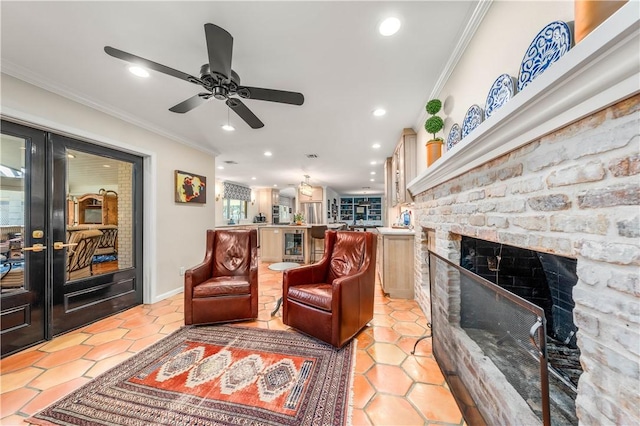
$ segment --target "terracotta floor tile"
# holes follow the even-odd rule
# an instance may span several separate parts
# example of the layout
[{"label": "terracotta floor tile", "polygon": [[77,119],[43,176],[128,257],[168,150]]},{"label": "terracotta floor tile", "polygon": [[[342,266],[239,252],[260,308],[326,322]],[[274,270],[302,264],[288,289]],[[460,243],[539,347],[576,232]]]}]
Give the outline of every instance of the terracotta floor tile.
[{"label": "terracotta floor tile", "polygon": [[84,343],[88,345],[96,346],[108,342],[120,339],[130,330],[119,328],[99,333],[96,334],[87,339]]},{"label": "terracotta floor tile", "polygon": [[0,425],[15,426],[28,426],[32,424],[27,422],[26,421],[26,417],[25,417],[18,415],[12,415],[4,418],[0,418]]},{"label": "terracotta floor tile", "polygon": [[183,320],[185,316],[181,313],[175,312],[174,313],[166,314],[159,317],[153,323],[165,325],[176,321]]},{"label": "terracotta floor tile", "polygon": [[48,369],[82,358],[86,353],[92,349],[92,346],[82,345],[71,347],[63,351],[59,351],[45,354],[48,355],[34,364],[35,366]]},{"label": "terracotta floor tile", "polygon": [[361,331],[357,336],[356,334],[357,344],[357,348],[360,349],[365,349],[371,345],[374,341],[373,337],[369,331],[369,329],[366,329]]},{"label": "terracotta floor tile", "polygon": [[134,343],[129,349],[130,352],[136,353],[167,336],[159,334],[154,334],[136,341]]},{"label": "terracotta floor tile", "polygon": [[67,395],[90,381],[90,379],[83,377],[78,377],[45,390],[23,407],[21,411],[29,415],[33,415],[45,408],[54,402]]},{"label": "terracotta floor tile", "polygon": [[147,326],[154,323],[158,318],[150,316],[140,316],[128,319],[123,322],[120,327],[133,330],[134,329]]},{"label": "terracotta floor tile", "polygon": [[353,405],[356,408],[364,408],[369,401],[375,393],[374,389],[365,376],[357,373],[354,377],[354,385],[353,390],[354,394]]},{"label": "terracotta floor tile", "polygon": [[395,331],[391,328],[387,327],[379,327],[375,326],[372,330],[372,336],[376,342],[382,342],[391,343],[396,342],[400,338],[400,334]]},{"label": "terracotta floor tile", "polygon": [[117,328],[125,321],[118,318],[113,317],[109,317],[92,324],[83,328],[81,331],[85,333],[89,333],[93,334]]},{"label": "terracotta floor tile", "polygon": [[391,317],[398,321],[414,322],[420,317],[414,313],[410,311],[395,311],[390,314]]},{"label": "terracotta floor tile", "polygon": [[46,371],[34,379],[29,383],[29,387],[44,390],[48,389],[71,380],[75,378],[80,377],[93,366],[93,362],[88,360],[80,359],[53,368]]},{"label": "terracotta floor tile", "polygon": [[394,330],[400,334],[406,336],[414,336],[418,337],[423,335],[428,332],[421,326],[415,323],[405,322],[397,322],[393,327]]},{"label": "terracotta floor tile", "polygon": [[441,386],[437,386],[425,384],[417,383],[410,392],[408,396],[409,400],[419,409],[424,417],[431,421],[451,423],[460,423],[462,420],[462,415],[454,399],[449,390]]},{"label": "terracotta floor tile", "polygon": [[12,355],[1,360],[0,365],[0,374],[5,374],[10,372],[19,370],[27,367],[35,363],[42,358],[48,354],[43,352],[37,351],[30,351]]},{"label": "terracotta floor tile", "polygon": [[[32,399],[39,394],[38,390],[26,388],[22,387],[9,392],[4,393],[0,395],[0,418],[2,418],[17,412]],[[0,424],[7,424],[9,423],[4,423],[0,422]]]},{"label": "terracotta floor tile", "polygon": [[384,314],[374,314],[374,317],[372,321],[372,324],[376,326],[392,327],[396,322],[395,320],[388,315]]},{"label": "terracotta floor tile", "polygon": [[413,336],[404,336],[396,343],[406,354],[410,354],[413,351],[415,346],[415,356],[427,356],[432,355],[431,337],[423,339],[416,345],[417,340],[418,341],[419,337]]},{"label": "terracotta floor tile", "polygon": [[172,333],[177,330],[178,330],[184,326],[184,320],[182,319],[177,321],[164,325],[160,331],[158,332],[161,334],[167,335]]},{"label": "terracotta floor tile", "polygon": [[161,316],[172,313],[175,313],[177,308],[175,305],[171,304],[158,308],[151,309],[148,315],[160,317]]},{"label": "terracotta floor tile", "polygon": [[372,367],[375,363],[369,354],[364,350],[356,350],[356,359],[355,372],[360,374],[364,373]]},{"label": "terracotta floor tile", "polygon": [[367,349],[367,351],[371,356],[375,362],[386,364],[399,365],[403,362],[407,355],[399,348],[395,345],[387,343],[378,343],[376,342]]},{"label": "terracotta floor tile", "polygon": [[400,367],[380,364],[377,364],[370,368],[365,375],[376,391],[401,396],[405,395],[413,383],[413,381]]},{"label": "terracotta floor tile", "polygon": [[86,377],[94,378],[119,364],[128,359],[135,354],[131,352],[125,352],[102,360],[95,363],[85,374]]},{"label": "terracotta floor tile", "polygon": [[129,340],[119,339],[96,346],[87,353],[84,357],[85,359],[95,361],[99,361],[110,357],[116,355],[120,354],[127,351],[131,347],[134,342]]},{"label": "terracotta floor tile", "polygon": [[29,367],[0,376],[0,392],[2,394],[21,388],[25,386],[34,379],[45,372],[44,369],[32,367]]},{"label": "terracotta floor tile", "polygon": [[42,346],[40,350],[44,352],[53,352],[63,350],[76,345],[82,344],[86,340],[91,337],[91,334],[79,332],[77,333],[71,333],[60,336],[56,338],[50,342]]},{"label": "terracotta floor tile", "polygon": [[401,366],[404,371],[416,382],[440,385],[444,384],[445,379],[435,359],[428,357],[420,357],[410,356],[405,360]]},{"label": "terracotta floor tile", "polygon": [[396,300],[392,300],[389,304],[390,307],[397,311],[409,311],[414,308],[418,306],[416,302],[412,300],[406,300],[394,299]]},{"label": "terracotta floor tile", "polygon": [[352,416],[352,425],[355,426],[372,426],[372,424],[369,420],[364,410],[360,409],[353,409]]},{"label": "terracotta floor tile", "polygon": [[414,426],[424,424],[424,420],[412,405],[405,399],[401,397],[381,394],[376,394],[365,410],[373,425],[380,426],[400,426],[405,425]]},{"label": "terracotta floor tile", "polygon": [[160,324],[149,324],[142,327],[132,329],[126,333],[123,337],[124,339],[133,340],[137,340],[159,332],[164,326]]}]

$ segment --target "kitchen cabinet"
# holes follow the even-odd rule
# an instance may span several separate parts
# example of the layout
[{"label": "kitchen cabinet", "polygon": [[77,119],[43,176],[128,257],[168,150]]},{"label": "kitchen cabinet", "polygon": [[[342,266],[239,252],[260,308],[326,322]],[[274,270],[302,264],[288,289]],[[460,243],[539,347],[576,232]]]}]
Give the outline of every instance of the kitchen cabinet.
[{"label": "kitchen cabinet", "polygon": [[260,235],[260,260],[266,262],[281,262],[283,258],[283,228],[262,227],[259,229]]},{"label": "kitchen cabinet", "polygon": [[392,232],[390,233],[385,233],[383,228],[378,228],[377,260],[378,272],[383,292],[393,298],[414,299],[414,237],[413,233],[400,234]]},{"label": "kitchen cabinet", "polygon": [[[102,191],[97,194],[87,194],[83,195],[77,199],[78,209],[78,224],[85,224],[118,225],[118,194],[114,191]],[[72,208],[72,204],[68,203],[68,207]],[[69,217],[72,214],[68,212]]]},{"label": "kitchen cabinet", "polygon": [[312,191],[310,196],[301,194],[299,190],[297,191],[299,203],[312,202],[324,202],[324,192],[322,187],[312,187]]},{"label": "kitchen cabinet", "polygon": [[273,219],[273,206],[279,205],[280,201],[280,195],[278,189],[272,189],[269,188],[265,189],[261,189],[257,191],[258,212],[262,213],[266,217],[265,221],[268,223],[272,223]]},{"label": "kitchen cabinet", "polygon": [[391,177],[392,181],[391,196],[391,206],[411,202],[413,198],[411,194],[407,189],[407,184],[416,177],[417,173],[416,152],[416,146],[417,137],[416,132],[409,128],[405,128],[391,158]]}]

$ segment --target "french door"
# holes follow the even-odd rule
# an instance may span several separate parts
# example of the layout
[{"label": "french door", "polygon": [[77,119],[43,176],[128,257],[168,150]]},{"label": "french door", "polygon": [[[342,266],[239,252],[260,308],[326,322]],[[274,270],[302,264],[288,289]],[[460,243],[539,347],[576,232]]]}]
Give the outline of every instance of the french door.
[{"label": "french door", "polygon": [[1,285],[0,304],[2,357],[44,340],[82,326],[142,302],[142,159],[136,156],[66,137],[3,121],[0,160],[1,189],[0,232]]}]

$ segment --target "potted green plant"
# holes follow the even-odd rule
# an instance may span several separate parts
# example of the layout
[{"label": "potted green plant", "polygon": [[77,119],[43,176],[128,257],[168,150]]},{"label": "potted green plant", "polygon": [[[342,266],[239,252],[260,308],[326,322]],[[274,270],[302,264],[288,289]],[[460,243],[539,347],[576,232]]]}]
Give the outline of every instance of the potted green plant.
[{"label": "potted green plant", "polygon": [[431,116],[426,121],[424,126],[426,131],[434,137],[426,143],[427,159],[427,166],[429,166],[441,156],[442,148],[444,142],[442,138],[435,135],[442,130],[444,126],[444,120],[440,117],[436,115],[440,110],[442,106],[442,102],[438,99],[431,99],[426,105],[426,110]]},{"label": "potted green plant", "polygon": [[295,213],[293,217],[294,221],[297,225],[301,225],[304,221],[304,216],[302,213],[298,212],[296,213]]}]

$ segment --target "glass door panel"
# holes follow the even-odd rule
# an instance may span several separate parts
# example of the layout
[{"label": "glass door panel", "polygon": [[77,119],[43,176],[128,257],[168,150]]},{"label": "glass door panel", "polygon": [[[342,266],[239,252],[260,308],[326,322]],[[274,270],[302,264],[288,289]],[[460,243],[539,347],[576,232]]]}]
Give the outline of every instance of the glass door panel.
[{"label": "glass door panel", "polygon": [[46,336],[46,300],[45,287],[47,258],[45,194],[45,133],[39,131],[3,121],[0,141],[0,329],[1,353],[3,357],[43,340]]}]

